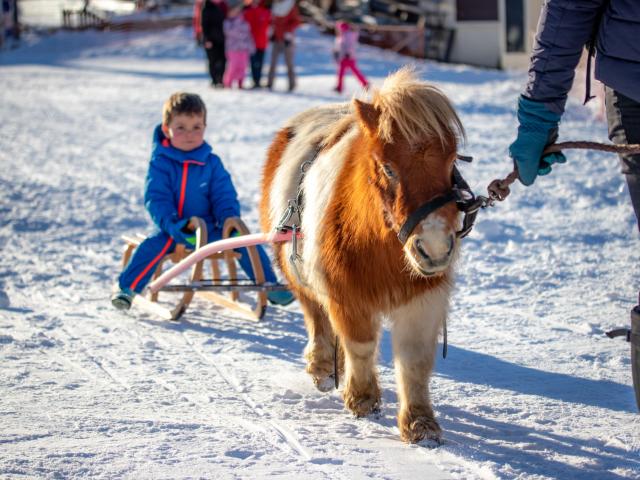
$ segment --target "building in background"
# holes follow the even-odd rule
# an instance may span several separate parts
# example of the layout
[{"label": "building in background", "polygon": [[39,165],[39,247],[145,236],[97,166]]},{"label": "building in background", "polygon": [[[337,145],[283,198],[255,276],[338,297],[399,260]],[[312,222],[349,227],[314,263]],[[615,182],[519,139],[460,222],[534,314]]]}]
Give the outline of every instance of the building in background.
[{"label": "building in background", "polygon": [[[543,0],[368,0],[369,10],[377,19],[394,17],[405,25],[411,25],[424,30],[424,42],[412,50],[414,55],[444,61],[496,68],[508,68],[523,67],[528,64],[531,49]],[[383,29],[388,20],[376,21]],[[407,46],[415,46],[415,40],[406,43]],[[379,36],[380,32],[376,30],[375,35]]]},{"label": "building in background", "polygon": [[450,17],[455,33],[451,54],[451,61],[495,68],[522,68],[528,65],[543,0],[449,0],[449,6],[454,8]]}]

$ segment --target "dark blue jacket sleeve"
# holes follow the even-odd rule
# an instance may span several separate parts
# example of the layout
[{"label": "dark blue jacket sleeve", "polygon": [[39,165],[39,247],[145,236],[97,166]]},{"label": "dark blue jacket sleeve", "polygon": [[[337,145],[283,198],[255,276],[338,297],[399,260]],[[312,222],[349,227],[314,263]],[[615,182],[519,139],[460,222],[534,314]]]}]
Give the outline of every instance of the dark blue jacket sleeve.
[{"label": "dark blue jacket sleeve", "polygon": [[240,206],[237,197],[237,193],[233,184],[231,177],[224,167],[219,157],[212,155],[212,159],[214,162],[214,166],[210,185],[209,194],[213,212],[215,219],[221,226],[228,217],[240,216]]},{"label": "dark blue jacket sleeve", "polygon": [[165,233],[169,233],[169,225],[178,221],[177,202],[174,196],[173,182],[170,175],[170,171],[166,162],[159,161],[155,159],[150,162],[149,170],[146,178],[144,200],[146,208],[156,226]]},{"label": "dark blue jacket sleeve", "polygon": [[575,74],[575,70],[585,45],[595,32],[602,8],[608,0],[549,0],[544,5],[541,13],[529,70],[529,79],[523,95],[533,100],[544,101],[553,112],[563,113],[568,93],[571,88]]}]

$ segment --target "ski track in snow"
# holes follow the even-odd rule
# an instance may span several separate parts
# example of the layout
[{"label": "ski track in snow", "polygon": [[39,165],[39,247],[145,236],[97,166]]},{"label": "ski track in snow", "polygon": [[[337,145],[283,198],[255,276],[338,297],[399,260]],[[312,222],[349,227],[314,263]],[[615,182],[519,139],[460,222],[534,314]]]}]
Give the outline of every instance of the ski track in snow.
[{"label": "ski track in snow", "polygon": [[[395,422],[397,402],[390,339],[386,330],[380,345],[380,379],[384,404],[379,416],[356,420],[344,409],[339,392],[319,393],[305,373],[302,353],[306,340],[300,307],[270,308],[263,322],[250,322],[197,298],[179,323],[161,322],[145,312],[114,312],[107,299],[120,266],[121,234],[149,230],[152,225],[143,208],[142,193],[153,127],[159,122],[162,102],[176,89],[201,93],[210,110],[206,137],[232,174],[249,228],[258,230],[259,171],[272,135],[289,117],[311,106],[350,99],[331,94],[334,78],[330,38],[303,27],[296,56],[301,86],[287,95],[283,70],[273,91],[219,91],[208,88],[203,55],[185,29],[139,33],[59,33],[47,36],[27,35],[22,48],[0,52],[0,190],[0,476],[4,478],[214,478],[397,479],[412,478],[547,479],[640,479],[640,423],[632,391],[628,344],[603,337],[606,330],[625,325],[636,294],[640,251],[636,226],[615,157],[595,152],[568,152],[568,162],[530,188],[515,185],[508,201],[480,213],[474,232],[464,242],[449,322],[449,356],[438,360],[430,391],[444,435],[443,446],[401,444]],[[505,151],[515,132],[515,102],[525,80],[524,72],[500,72],[417,61],[422,77],[439,85],[453,99],[467,130],[466,151],[476,159],[460,168],[476,193],[482,193],[489,181],[506,175],[511,167]],[[606,140],[606,126],[572,99],[560,129],[561,139]],[[362,45],[359,64],[375,85],[409,59]],[[354,78],[346,78],[349,96],[357,92]]]}]

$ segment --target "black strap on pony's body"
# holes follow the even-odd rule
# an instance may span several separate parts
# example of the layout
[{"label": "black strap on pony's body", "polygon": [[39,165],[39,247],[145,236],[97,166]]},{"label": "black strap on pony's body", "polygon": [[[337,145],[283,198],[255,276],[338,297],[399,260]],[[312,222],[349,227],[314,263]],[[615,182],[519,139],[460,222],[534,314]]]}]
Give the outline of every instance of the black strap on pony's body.
[{"label": "black strap on pony's body", "polygon": [[[486,205],[485,198],[480,196],[476,197],[463,177],[455,165],[452,174],[452,179],[453,187],[451,191],[433,198],[419,207],[409,215],[397,234],[400,242],[404,245],[417,225],[432,213],[450,202],[455,201],[458,208],[464,215],[462,228],[456,234],[458,238],[463,238],[469,234],[473,227],[479,209]],[[460,160],[471,162],[471,157],[457,156]]]}]

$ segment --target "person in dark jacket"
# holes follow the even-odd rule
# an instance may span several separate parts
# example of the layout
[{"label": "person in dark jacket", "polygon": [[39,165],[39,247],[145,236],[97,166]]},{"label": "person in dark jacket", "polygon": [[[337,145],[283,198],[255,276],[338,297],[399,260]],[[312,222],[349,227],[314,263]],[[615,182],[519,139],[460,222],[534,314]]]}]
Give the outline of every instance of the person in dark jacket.
[{"label": "person in dark jacket", "polygon": [[[532,185],[538,175],[548,174],[554,164],[566,162],[564,154],[556,153],[541,156],[545,147],[557,140],[558,127],[573,80],[575,71],[585,44],[590,43],[595,49],[595,77],[605,85],[605,100],[610,140],[617,144],[640,144],[640,40],[640,0],[547,0],[542,10],[529,71],[529,80],[519,100],[517,114],[519,122],[517,137],[510,147],[510,154],[516,164],[521,184]],[[633,208],[640,228],[640,154],[620,154],[622,172],[625,176]],[[640,298],[631,313],[632,330],[632,361],[637,403],[640,410]]]},{"label": "person in dark jacket", "polygon": [[[221,240],[223,224],[228,217],[240,217],[240,207],[232,180],[221,161],[204,139],[206,123],[206,107],[198,95],[179,92],[172,95],[164,104],[162,124],[157,126],[154,132],[152,154],[146,181],[144,198],[145,206],[158,230],[139,245],[118,279],[118,289],[111,298],[112,304],[119,309],[129,309],[134,296],[142,291],[148,283],[161,259],[174,251],[177,243],[184,244],[188,249],[196,245],[191,217],[200,217],[207,225],[208,241]],[[278,282],[266,252],[258,245],[258,251],[267,282]],[[286,305],[295,298],[289,291],[270,291],[267,296],[271,303]],[[249,257],[245,249],[240,249],[240,264],[249,278],[255,279]]]},{"label": "person in dark jacket", "polygon": [[223,77],[226,65],[225,46],[225,39],[223,25],[227,15],[228,7],[224,0],[205,0],[203,4],[201,15],[201,32],[203,43],[207,56],[209,69],[212,85],[216,88],[223,88]]}]

